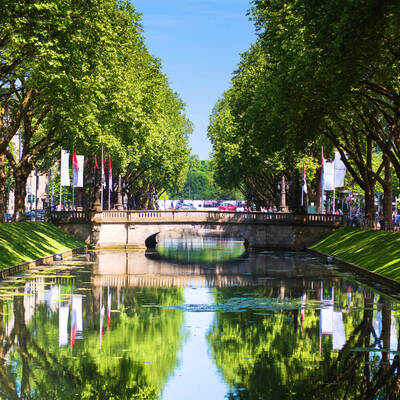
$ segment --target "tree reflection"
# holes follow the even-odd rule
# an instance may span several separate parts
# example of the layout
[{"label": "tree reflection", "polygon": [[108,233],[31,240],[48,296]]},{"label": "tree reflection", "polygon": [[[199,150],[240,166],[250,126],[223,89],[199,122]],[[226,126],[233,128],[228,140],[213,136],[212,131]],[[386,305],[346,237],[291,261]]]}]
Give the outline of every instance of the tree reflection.
[{"label": "tree reflection", "polygon": [[[4,316],[0,320],[0,339],[2,340],[0,374],[0,398],[12,399],[156,399],[177,364],[177,353],[182,344],[183,311],[141,307],[142,302],[183,304],[182,289],[163,290],[110,288],[108,298],[114,309],[108,308],[108,314],[104,317],[103,332],[99,333],[101,323],[99,302],[97,294],[108,289],[100,288],[96,291],[89,291],[84,299],[84,322],[85,328],[82,339],[66,347],[59,347],[58,339],[59,307],[52,310],[44,304],[37,304],[33,315],[29,320],[24,302],[24,296],[15,296],[7,305],[14,310],[8,322]],[[99,345],[99,335],[103,336],[101,349]],[[116,310],[117,294],[120,308]],[[62,300],[59,304],[68,304],[68,300]],[[72,326],[68,322],[68,328],[72,331]],[[6,302],[1,301],[3,310]]]},{"label": "tree reflection", "polygon": [[[213,358],[227,383],[231,388],[229,399],[398,399],[400,383],[399,378],[399,355],[389,352],[393,338],[391,303],[386,299],[378,301],[371,292],[358,290],[352,294],[350,309],[349,296],[345,287],[334,287],[335,306],[348,304],[343,309],[343,316],[347,339],[340,351],[332,350],[332,336],[322,335],[320,310],[309,306],[303,311],[301,301],[301,295],[298,288],[288,288],[283,281],[281,287],[259,289],[259,296],[268,295],[278,300],[276,310],[263,313],[249,311],[240,313],[218,312],[213,327],[208,336]],[[216,302],[222,302],[233,295],[230,289],[217,289]],[[373,327],[378,313],[382,315],[380,332]],[[310,305],[318,299],[318,289],[313,292],[315,298],[309,298]],[[399,350],[398,343],[395,350]]]},{"label": "tree reflection", "polygon": [[[390,400],[399,398],[400,381],[399,376],[399,355],[395,354],[391,361],[390,345],[392,320],[391,315],[391,302],[385,299],[377,304],[382,313],[382,327],[380,335],[373,326],[374,308],[374,296],[370,293],[364,293],[364,307],[362,321],[354,327],[346,344],[335,359],[331,362],[324,375],[322,382],[317,383],[316,391],[310,393],[314,399],[326,398],[345,399],[386,399]],[[399,340],[397,336],[397,351],[399,351]],[[383,351],[368,351],[372,349],[380,349]]]}]

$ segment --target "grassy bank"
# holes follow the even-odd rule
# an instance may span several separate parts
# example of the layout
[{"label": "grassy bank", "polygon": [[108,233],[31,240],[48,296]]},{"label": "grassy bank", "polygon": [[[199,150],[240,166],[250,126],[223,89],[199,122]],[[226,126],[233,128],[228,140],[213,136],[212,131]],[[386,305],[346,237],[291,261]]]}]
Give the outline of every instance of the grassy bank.
[{"label": "grassy bank", "polygon": [[0,224],[0,269],[8,268],[23,262],[33,260],[56,253],[86,245],[80,241],[65,233],[53,225],[41,222],[20,222],[18,223],[12,223]]},{"label": "grassy bank", "polygon": [[371,271],[376,272],[400,281],[400,233],[370,230],[364,230],[346,227],[338,230],[323,240],[310,247],[313,249],[339,258],[365,268]]}]

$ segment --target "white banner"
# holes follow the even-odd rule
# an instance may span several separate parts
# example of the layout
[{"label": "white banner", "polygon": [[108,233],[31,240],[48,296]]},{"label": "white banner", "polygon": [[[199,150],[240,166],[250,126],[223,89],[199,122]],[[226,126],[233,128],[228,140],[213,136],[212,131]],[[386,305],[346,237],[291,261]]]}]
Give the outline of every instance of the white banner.
[{"label": "white banner", "polygon": [[324,189],[325,191],[334,190],[334,162],[325,160],[324,167]]},{"label": "white banner", "polygon": [[346,171],[346,167],[342,160],[341,159],[340,153],[336,151],[335,154],[335,158],[334,162],[335,168],[335,187],[342,187],[344,186],[344,182]]},{"label": "white banner", "polygon": [[82,155],[77,155],[77,162],[78,168],[73,171],[74,174],[73,179],[73,183],[74,187],[83,187],[84,185],[84,156]]},{"label": "white banner", "polygon": [[60,180],[61,178],[61,186],[69,186],[71,185],[70,181],[69,162],[70,152],[66,150],[61,150],[61,167],[60,171],[61,175]]}]

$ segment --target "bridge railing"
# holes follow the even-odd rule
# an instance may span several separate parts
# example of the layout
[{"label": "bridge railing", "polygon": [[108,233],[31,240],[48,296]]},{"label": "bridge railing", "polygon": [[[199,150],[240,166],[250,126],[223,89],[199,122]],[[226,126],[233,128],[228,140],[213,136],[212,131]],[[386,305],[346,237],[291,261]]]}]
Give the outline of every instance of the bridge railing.
[{"label": "bridge railing", "polygon": [[153,223],[157,222],[162,223],[180,223],[184,222],[191,223],[218,223],[285,224],[316,225],[325,225],[338,226],[343,225],[343,216],[339,215],[321,214],[304,214],[304,215],[288,213],[239,212],[219,211],[124,211],[110,210],[112,211],[95,212],[73,211],[51,212],[50,216],[53,223],[82,223],[90,221],[97,223]]},{"label": "bridge railing", "polygon": [[55,224],[70,223],[85,223],[89,221],[90,219],[90,215],[88,212],[84,211],[53,211],[55,212],[50,212],[49,216],[48,216],[51,222]]}]

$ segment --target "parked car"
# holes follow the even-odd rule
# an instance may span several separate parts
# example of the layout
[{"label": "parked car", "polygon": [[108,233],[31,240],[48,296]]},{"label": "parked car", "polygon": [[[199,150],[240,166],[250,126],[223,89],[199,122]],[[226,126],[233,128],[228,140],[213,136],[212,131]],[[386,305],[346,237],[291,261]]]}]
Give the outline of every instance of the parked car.
[{"label": "parked car", "polygon": [[223,211],[235,211],[237,210],[237,206],[229,203],[224,203],[218,206],[218,210]]},{"label": "parked car", "polygon": [[196,210],[196,206],[195,208],[193,204],[189,204],[181,203],[179,205],[178,203],[175,209],[178,210],[184,211],[191,210]]},{"label": "parked car", "polygon": [[215,200],[205,200],[204,203],[204,208],[217,208],[219,206],[219,202]]}]

